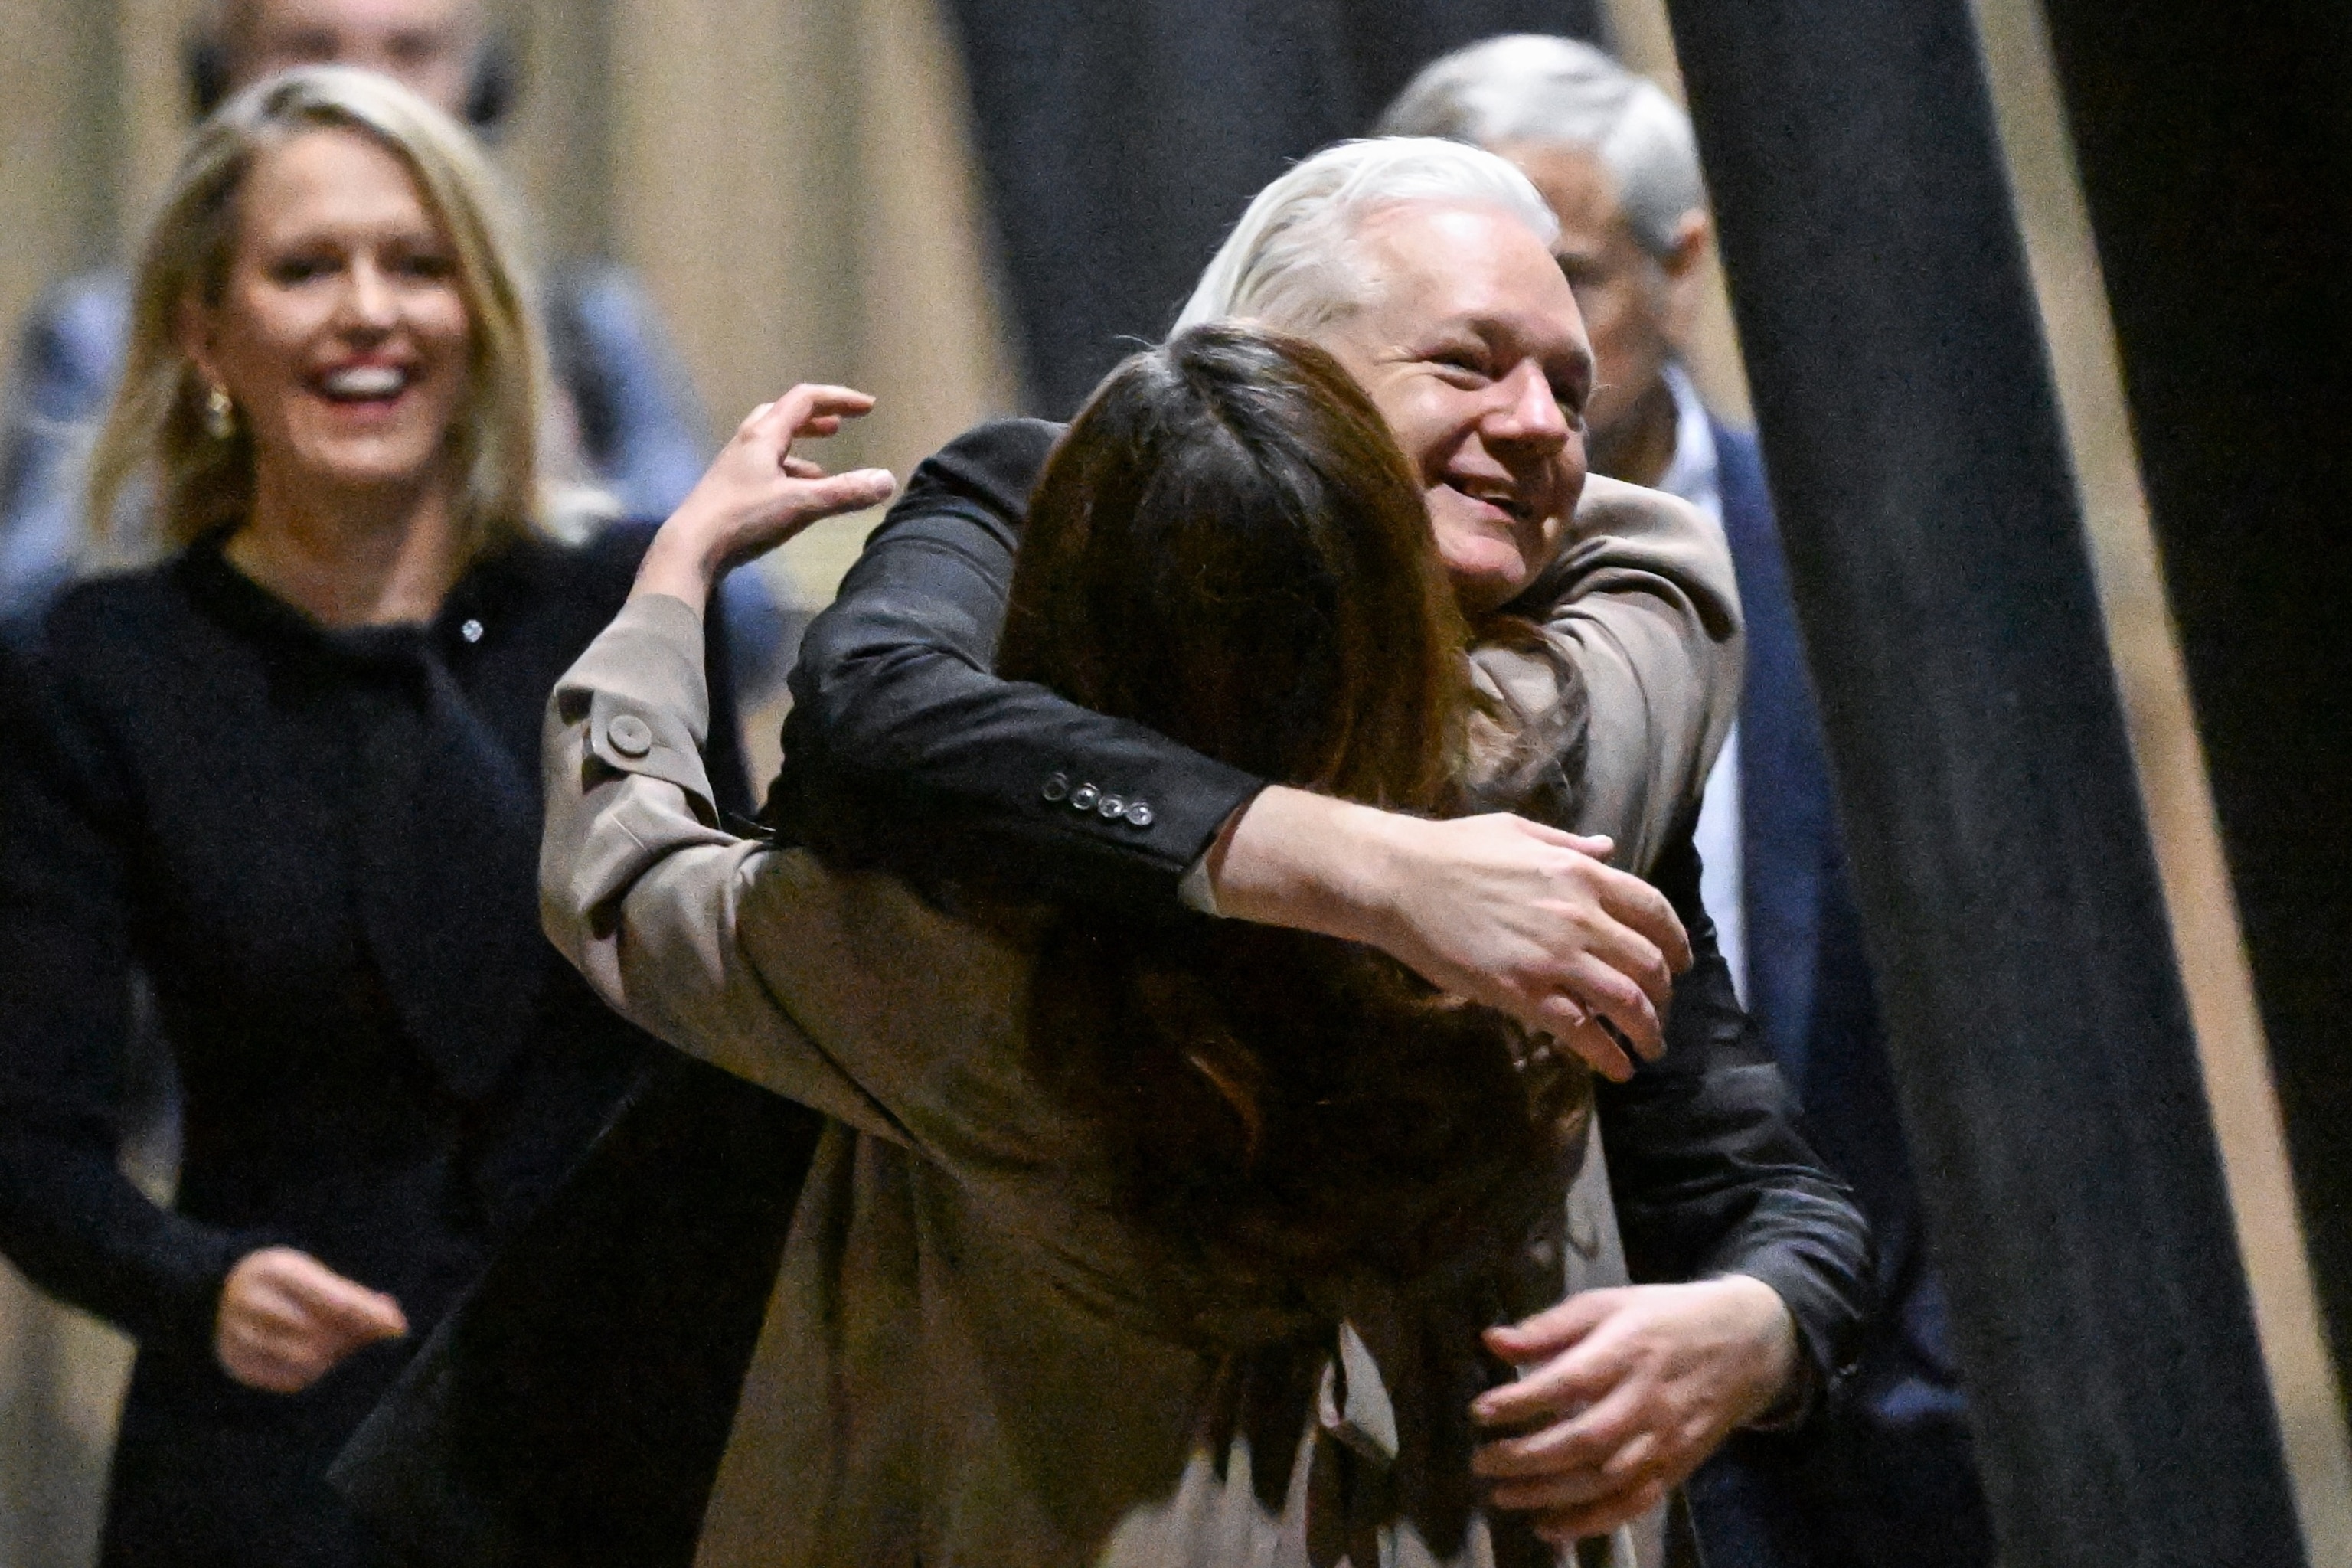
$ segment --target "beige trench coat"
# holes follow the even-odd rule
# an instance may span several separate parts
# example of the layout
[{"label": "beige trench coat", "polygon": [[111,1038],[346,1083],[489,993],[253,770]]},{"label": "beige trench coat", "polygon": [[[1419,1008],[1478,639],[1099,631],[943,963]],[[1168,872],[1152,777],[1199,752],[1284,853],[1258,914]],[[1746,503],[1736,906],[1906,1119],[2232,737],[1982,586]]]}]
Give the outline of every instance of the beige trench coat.
[{"label": "beige trench coat", "polygon": [[[1171,1317],[1168,1266],[1114,1217],[1105,1162],[1025,1066],[1026,958],[1007,942],[933,909],[889,877],[835,873],[807,855],[736,837],[719,827],[698,753],[709,723],[698,616],[674,599],[633,601],[559,685],[547,724],[542,907],[549,934],[616,1009],[684,1050],[814,1107],[832,1119],[803,1196],[707,1518],[698,1562],[706,1565],[1309,1563],[1343,1550],[1358,1567],[1551,1561],[1513,1521],[1486,1520],[1467,1490],[1463,1376],[1479,1322],[1364,1293],[1315,1340],[1241,1350]],[[1591,502],[1549,581],[1566,584],[1544,618],[1591,690],[1591,767],[1579,830],[1610,832],[1642,868],[1703,781],[1738,689],[1738,624],[1728,562],[1696,515],[1661,496],[1599,483]],[[1622,1280],[1604,1187],[1528,1239],[1513,1278],[1494,1283],[1513,1314],[1537,1310],[1573,1288]],[[1551,673],[1538,661],[1481,655],[1483,678],[1518,702],[1539,702]]]}]

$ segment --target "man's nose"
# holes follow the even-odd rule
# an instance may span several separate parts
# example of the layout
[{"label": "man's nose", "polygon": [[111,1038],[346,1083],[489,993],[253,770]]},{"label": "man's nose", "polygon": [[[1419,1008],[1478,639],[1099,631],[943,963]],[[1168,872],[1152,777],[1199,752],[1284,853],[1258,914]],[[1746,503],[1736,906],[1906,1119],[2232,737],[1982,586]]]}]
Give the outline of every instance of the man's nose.
[{"label": "man's nose", "polygon": [[1565,446],[1570,433],[1569,424],[1547,376],[1534,363],[1523,362],[1497,383],[1498,403],[1485,426],[1488,442],[1502,441],[1537,449],[1547,456]]}]

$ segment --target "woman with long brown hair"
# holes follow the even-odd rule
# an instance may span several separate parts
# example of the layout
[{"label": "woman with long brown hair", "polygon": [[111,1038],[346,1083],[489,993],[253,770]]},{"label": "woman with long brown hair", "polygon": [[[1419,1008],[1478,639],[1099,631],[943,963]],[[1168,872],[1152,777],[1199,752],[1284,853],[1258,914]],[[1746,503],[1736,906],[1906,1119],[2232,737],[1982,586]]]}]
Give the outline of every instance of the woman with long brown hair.
[{"label": "woman with long brown hair", "polygon": [[[684,1049],[814,1107],[830,1117],[703,1530],[702,1563],[1548,1562],[1526,1523],[1482,1509],[1471,1475],[1472,1401],[1507,1373],[1480,1334],[1554,1303],[1560,1289],[1562,1199],[1587,1135],[1591,1078],[1497,1013],[1444,998],[1394,961],[1331,939],[1188,918],[1145,928],[1006,905],[986,886],[922,888],[719,830],[700,765],[699,619],[713,562],[774,542],[789,525],[745,521],[730,532],[682,521],[656,539],[628,608],[560,685],[548,721],[542,899],[550,932],[611,1004]],[[1477,713],[1465,640],[1412,478],[1366,395],[1319,349],[1247,326],[1200,327],[1117,371],[1070,429],[1034,500],[999,667],[1279,780],[1405,811],[1457,811]],[[800,391],[765,419],[781,462],[800,423],[841,395]]]}]

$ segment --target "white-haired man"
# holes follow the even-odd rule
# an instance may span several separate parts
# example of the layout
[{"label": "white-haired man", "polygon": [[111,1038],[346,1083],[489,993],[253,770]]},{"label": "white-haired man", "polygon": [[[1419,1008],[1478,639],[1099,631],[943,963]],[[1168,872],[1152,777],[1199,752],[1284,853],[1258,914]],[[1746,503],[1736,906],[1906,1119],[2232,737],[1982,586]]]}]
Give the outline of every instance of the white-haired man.
[{"label": "white-haired man", "polygon": [[1798,1441],[1742,1445],[1696,1488],[1715,1568],[1807,1564],[1826,1568],[1980,1568],[1994,1553],[1937,1288],[1927,1258],[1857,912],[1844,868],[1826,763],[1756,438],[1709,414],[1682,364],[1696,312],[1711,229],[1692,128],[1685,113],[1662,89],[1580,41],[1522,34],[1476,43],[1425,67],[1382,117],[1384,132],[1451,137],[1499,152],[1528,174],[1561,224],[1555,248],[1590,329],[1604,386],[1589,411],[1594,470],[1681,496],[1725,531],[1737,567],[1749,647],[1740,721],[1709,781],[1696,839],[1707,870],[1704,893],[1745,1002],[1806,1106],[1811,1137],[1856,1192],[1877,1237],[1883,1311],[1858,1368],[1824,1423]]},{"label": "white-haired man", "polygon": [[[932,879],[976,869],[1119,920],[1181,919],[1181,906],[1367,941],[1446,986],[1563,1037],[1604,1075],[1599,1110],[1632,1273],[1654,1284],[1587,1291],[1526,1322],[1490,1330],[1489,1348],[1525,1374],[1477,1394],[1473,1415],[1496,1433],[1478,1458],[1497,1507],[1525,1510],[1556,1540],[1606,1534],[1651,1510],[1730,1429],[1798,1410],[1831,1379],[1859,1318],[1868,1240],[1858,1216],[1791,1129],[1785,1091],[1744,1028],[1701,908],[1687,825],[1736,682],[1738,617],[1726,558],[1697,517],[1675,501],[1601,480],[1586,498],[1581,430],[1593,365],[1574,300],[1549,248],[1558,227],[1528,181],[1502,159],[1446,142],[1352,142],[1318,154],[1260,195],[1203,281],[1186,319],[1249,314],[1320,342],[1365,383],[1423,484],[1436,540],[1465,609],[1483,623],[1507,612],[1549,655],[1481,647],[1483,679],[1524,731],[1552,742],[1535,766],[1487,786],[1538,802],[1566,826],[1605,826],[1655,889],[1595,858],[1608,847],[1509,815],[1425,822],[1281,788],[1034,687],[1000,681],[991,668],[1027,495],[1059,428],[1033,419],[983,425],[923,465],[803,645],[784,768],[766,813],[781,833]],[[382,1418],[358,1483],[375,1509],[479,1489],[412,1473],[466,1373],[421,1378],[418,1412]],[[677,1324],[582,1324],[556,1243],[500,1265],[544,1284],[558,1332],[642,1346]],[[511,1322],[477,1331],[485,1347],[530,1342]],[[1647,1062],[1638,1069],[1595,1019],[1607,1019]],[[1570,1231],[1574,1248],[1601,1251],[1603,1238]]]},{"label": "white-haired man", "polygon": [[[1586,988],[1594,965],[1639,948],[1609,929],[1641,913],[1601,867],[1519,832],[1508,837],[1561,859],[1514,857],[1503,833],[1465,855],[1444,838],[1512,820],[1413,824],[1238,777],[1164,741],[986,673],[1024,496],[1055,430],[1032,422],[982,427],[921,469],[803,648],[776,805],[791,830],[865,852],[971,855],[1105,904],[1146,912],[1153,897],[1372,942],[1453,988],[1558,1030],[1563,1003],[1631,1027],[1647,1021],[1618,1001],[1638,967]],[[1720,541],[1669,500],[1601,482],[1585,509],[1584,425],[1597,378],[1579,309],[1551,250],[1559,226],[1532,187],[1506,162],[1438,141],[1346,143],[1307,161],[1260,193],[1211,266],[1177,324],[1238,314],[1301,333],[1331,352],[1368,388],[1423,483],[1440,553],[1474,622],[1506,611],[1542,626],[1575,671],[1577,691],[1544,691],[1538,664],[1483,647],[1481,670],[1526,715],[1580,700],[1587,723],[1566,826],[1608,829],[1622,861],[1668,887],[1696,869],[1686,831],[1736,679],[1732,594],[1718,577]],[[1668,1178],[1643,1160],[1669,1147],[1692,1154],[1708,1136],[1654,1111],[1643,1077],[1602,1091],[1601,1120],[1636,1277],[1701,1282],[1589,1291],[1495,1342],[1507,1359],[1542,1369],[1483,1398],[1481,1415],[1535,1433],[1493,1445],[1480,1459],[1501,1506],[1530,1509],[1562,1537],[1606,1532],[1645,1510],[1727,1434],[1829,1370],[1785,1352],[1825,1348],[1837,1331],[1804,1319],[1822,1278],[1730,1241],[1741,1227],[1710,1205],[1666,1216],[1656,1205]],[[1726,1021],[1700,994],[1721,965],[1706,962],[1677,990],[1663,1081],[1709,1067],[1708,1020]],[[1041,805],[1053,775],[1152,802],[1157,834]],[[1675,902],[1703,933],[1696,885]],[[1587,1058],[1613,1074],[1624,1064],[1597,1044]]]}]

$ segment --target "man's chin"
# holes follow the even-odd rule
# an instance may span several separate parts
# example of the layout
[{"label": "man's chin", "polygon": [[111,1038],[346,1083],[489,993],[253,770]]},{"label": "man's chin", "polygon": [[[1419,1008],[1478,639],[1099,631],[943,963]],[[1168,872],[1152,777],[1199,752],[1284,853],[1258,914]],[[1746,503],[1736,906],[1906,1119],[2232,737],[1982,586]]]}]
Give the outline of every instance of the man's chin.
[{"label": "man's chin", "polygon": [[1459,605],[1465,614],[1475,618],[1498,610],[1517,595],[1528,584],[1532,575],[1526,568],[1523,558],[1516,552],[1508,552],[1507,559],[1500,556],[1459,561],[1449,552],[1444,563]]},{"label": "man's chin", "polygon": [[1440,558],[1455,589],[1457,600],[1466,615],[1477,616],[1500,607],[1525,588],[1535,574],[1525,542],[1481,519],[1472,524],[1445,515],[1445,501],[1451,498],[1432,497],[1433,527]]}]

